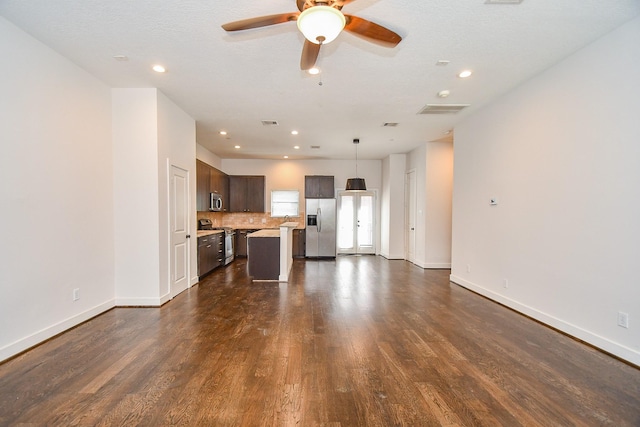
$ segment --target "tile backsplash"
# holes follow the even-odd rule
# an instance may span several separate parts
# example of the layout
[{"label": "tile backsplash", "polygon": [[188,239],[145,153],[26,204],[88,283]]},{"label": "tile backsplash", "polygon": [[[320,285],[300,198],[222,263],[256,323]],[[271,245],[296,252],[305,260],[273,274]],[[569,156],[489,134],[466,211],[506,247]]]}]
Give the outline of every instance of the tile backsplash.
[{"label": "tile backsplash", "polygon": [[[206,218],[210,219],[214,227],[225,227],[249,229],[254,228],[258,229],[263,228],[278,228],[280,224],[284,222],[284,218],[280,217],[272,218],[269,212],[265,213],[231,213],[213,212],[197,211],[197,219]],[[301,212],[299,216],[294,217],[290,217],[289,221],[299,223],[298,228],[304,228],[304,212]]]}]

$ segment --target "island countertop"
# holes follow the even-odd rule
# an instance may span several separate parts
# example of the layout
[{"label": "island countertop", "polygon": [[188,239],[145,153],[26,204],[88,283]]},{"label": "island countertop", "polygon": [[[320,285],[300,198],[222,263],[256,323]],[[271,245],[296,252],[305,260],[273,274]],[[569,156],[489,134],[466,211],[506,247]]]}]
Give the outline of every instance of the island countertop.
[{"label": "island countertop", "polygon": [[280,230],[278,229],[263,229],[252,233],[247,234],[247,238],[255,238],[266,237],[279,238],[280,236]]}]

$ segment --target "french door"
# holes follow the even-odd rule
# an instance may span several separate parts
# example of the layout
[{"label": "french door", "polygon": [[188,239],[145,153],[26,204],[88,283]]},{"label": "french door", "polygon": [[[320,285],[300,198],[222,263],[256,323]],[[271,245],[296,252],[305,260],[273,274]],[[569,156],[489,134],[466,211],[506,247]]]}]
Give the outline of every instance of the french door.
[{"label": "french door", "polygon": [[338,194],[338,209],[337,254],[375,254],[375,242],[374,238],[375,222],[374,214],[375,210],[375,193],[370,191],[358,192],[340,191]]}]

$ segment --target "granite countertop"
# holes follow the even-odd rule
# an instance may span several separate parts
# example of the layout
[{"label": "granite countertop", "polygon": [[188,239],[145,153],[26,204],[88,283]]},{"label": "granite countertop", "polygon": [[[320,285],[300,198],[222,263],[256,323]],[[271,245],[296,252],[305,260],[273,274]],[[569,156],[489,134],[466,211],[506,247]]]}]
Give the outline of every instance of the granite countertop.
[{"label": "granite countertop", "polygon": [[224,233],[224,230],[198,230],[197,233],[197,237],[201,237],[208,236],[213,234]]},{"label": "granite countertop", "polygon": [[253,233],[247,234],[247,237],[252,237],[250,238],[259,237],[267,237],[274,238],[274,237],[278,238],[280,237],[280,233],[279,229],[263,229]]},{"label": "granite countertop", "polygon": [[280,224],[280,227],[297,228],[298,228],[299,224],[298,222],[294,222],[290,221],[288,222],[287,222]]},{"label": "granite countertop", "polygon": [[[235,230],[253,230],[274,229],[278,228],[283,225],[292,228],[300,229],[304,229],[304,222],[289,222],[287,223],[279,224],[275,226],[257,223],[248,225],[234,226],[229,226]],[[289,225],[290,224],[295,224],[295,226]]]}]

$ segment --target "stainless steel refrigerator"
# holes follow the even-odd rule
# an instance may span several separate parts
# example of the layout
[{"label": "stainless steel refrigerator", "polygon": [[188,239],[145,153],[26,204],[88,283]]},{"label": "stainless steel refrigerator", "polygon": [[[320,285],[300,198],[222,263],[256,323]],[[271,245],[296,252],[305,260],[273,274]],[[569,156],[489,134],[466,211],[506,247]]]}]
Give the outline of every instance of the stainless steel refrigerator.
[{"label": "stainless steel refrigerator", "polygon": [[306,257],[336,257],[336,199],[306,199]]}]

